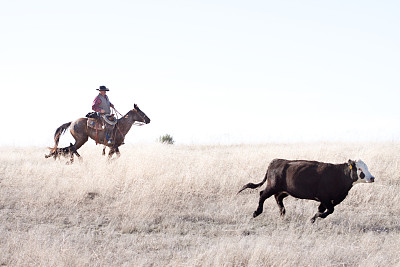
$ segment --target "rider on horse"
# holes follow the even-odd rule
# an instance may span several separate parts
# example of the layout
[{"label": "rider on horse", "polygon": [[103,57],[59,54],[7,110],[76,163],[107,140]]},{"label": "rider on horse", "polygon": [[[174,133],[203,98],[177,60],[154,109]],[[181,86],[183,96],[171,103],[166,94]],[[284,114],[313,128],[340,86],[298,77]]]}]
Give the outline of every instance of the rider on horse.
[{"label": "rider on horse", "polygon": [[[107,116],[111,114],[111,108],[114,108],[114,106],[110,101],[106,93],[106,92],[110,90],[104,86],[100,86],[97,90],[99,91],[99,95],[94,99],[92,106],[92,110],[100,114],[101,117],[106,118],[107,118]],[[113,128],[106,121],[105,126],[106,124],[105,129],[106,139],[108,144],[113,144],[112,134]]]}]

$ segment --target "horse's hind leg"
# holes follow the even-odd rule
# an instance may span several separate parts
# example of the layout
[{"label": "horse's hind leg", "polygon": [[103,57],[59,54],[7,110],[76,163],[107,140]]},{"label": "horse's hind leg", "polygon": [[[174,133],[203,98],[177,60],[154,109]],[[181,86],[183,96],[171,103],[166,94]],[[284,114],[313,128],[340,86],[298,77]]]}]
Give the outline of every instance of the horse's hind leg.
[{"label": "horse's hind leg", "polygon": [[74,153],[80,160],[81,158],[81,157],[79,153],[75,150]]},{"label": "horse's hind leg", "polygon": [[85,139],[81,139],[77,140],[75,136],[72,137],[74,137],[76,141],[74,145],[73,146],[71,142],[70,145],[68,148],[68,152],[70,156],[70,161],[66,163],[68,164],[72,164],[74,161],[74,155],[76,155],[77,156],[79,160],[83,160],[82,159],[80,155],[77,151],[83,144],[87,142],[88,138],[87,136],[85,141]]},{"label": "horse's hind leg", "polygon": [[80,160],[82,159],[80,155],[77,151],[80,147],[88,141],[88,137],[87,135],[85,136],[83,135],[77,136],[73,134],[72,135],[76,141],[74,145],[71,144],[70,148],[71,158],[71,163],[73,163],[73,158],[75,154],[78,158]]},{"label": "horse's hind leg", "polygon": [[81,162],[82,159],[79,153],[78,153],[76,148],[74,147],[76,146],[71,146],[71,153],[70,151],[71,155],[71,159],[72,157],[71,164],[73,161],[73,156],[76,155]]}]

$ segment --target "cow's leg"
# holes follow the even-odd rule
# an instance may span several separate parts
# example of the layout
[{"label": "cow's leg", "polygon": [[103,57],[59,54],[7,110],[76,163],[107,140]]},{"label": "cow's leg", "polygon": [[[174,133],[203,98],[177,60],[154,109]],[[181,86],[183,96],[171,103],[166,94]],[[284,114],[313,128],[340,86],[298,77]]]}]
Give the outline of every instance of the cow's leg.
[{"label": "cow's leg", "polygon": [[282,193],[279,193],[275,194],[275,198],[278,205],[280,209],[280,215],[283,217],[285,214],[285,208],[283,204],[283,199],[289,195],[286,193],[280,192]]},{"label": "cow's leg", "polygon": [[312,223],[314,223],[316,219],[316,218],[320,217],[321,218],[325,218],[330,214],[334,212],[334,206],[331,202],[327,201],[329,202],[321,202],[320,206],[318,207],[318,211],[313,217],[311,220]]},{"label": "cow's leg", "polygon": [[319,213],[323,213],[326,209],[325,205],[324,205],[321,203],[318,208]]},{"label": "cow's leg", "polygon": [[271,189],[267,187],[266,189],[261,192],[260,191],[260,195],[259,204],[257,210],[253,213],[253,217],[256,217],[262,213],[263,209],[263,205],[266,199],[267,199],[276,193],[274,191],[273,193]]},{"label": "cow's leg", "polygon": [[322,218],[326,218],[328,215],[333,213],[334,211],[334,205],[331,204],[327,206],[327,210],[320,215],[319,217]]}]

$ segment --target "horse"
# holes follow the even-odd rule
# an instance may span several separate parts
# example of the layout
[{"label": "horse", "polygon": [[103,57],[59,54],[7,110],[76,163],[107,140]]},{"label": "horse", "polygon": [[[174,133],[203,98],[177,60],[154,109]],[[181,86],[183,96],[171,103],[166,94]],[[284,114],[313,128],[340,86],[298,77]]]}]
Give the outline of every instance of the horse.
[{"label": "horse", "polygon": [[[114,141],[113,145],[106,142],[105,130],[98,130],[88,127],[88,118],[80,118],[72,122],[72,121],[64,124],[57,128],[54,135],[55,146],[50,149],[50,153],[44,157],[47,158],[52,157],[56,160],[61,155],[70,156],[70,163],[73,163],[75,154],[80,159],[81,157],[77,151],[78,149],[88,141],[89,137],[99,143],[110,148],[108,156],[110,160],[115,153],[119,158],[120,155],[119,146],[123,145],[125,137],[135,122],[146,124],[150,123],[150,118],[134,103],[134,109],[130,110],[127,114],[118,119],[113,130],[112,135]],[[70,143],[70,146],[63,148],[58,148],[60,137],[68,128],[70,128],[70,132],[75,140],[75,144]],[[105,147],[102,153],[104,154]]]}]

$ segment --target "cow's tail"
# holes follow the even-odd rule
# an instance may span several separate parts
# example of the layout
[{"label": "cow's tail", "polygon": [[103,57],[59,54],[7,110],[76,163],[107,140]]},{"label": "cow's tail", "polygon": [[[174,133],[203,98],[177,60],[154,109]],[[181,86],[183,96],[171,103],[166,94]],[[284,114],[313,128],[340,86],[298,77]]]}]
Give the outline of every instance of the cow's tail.
[{"label": "cow's tail", "polygon": [[248,188],[254,189],[259,187],[263,185],[266,181],[268,176],[268,169],[267,172],[262,182],[258,183],[259,184],[249,183],[243,186],[241,190],[239,190],[237,194],[238,194],[244,190]]},{"label": "cow's tail", "polygon": [[60,138],[60,137],[70,126],[72,122],[67,122],[69,123],[66,123],[57,128],[54,135],[55,146],[53,148],[49,148],[51,151],[51,153],[55,152],[57,149]]}]

